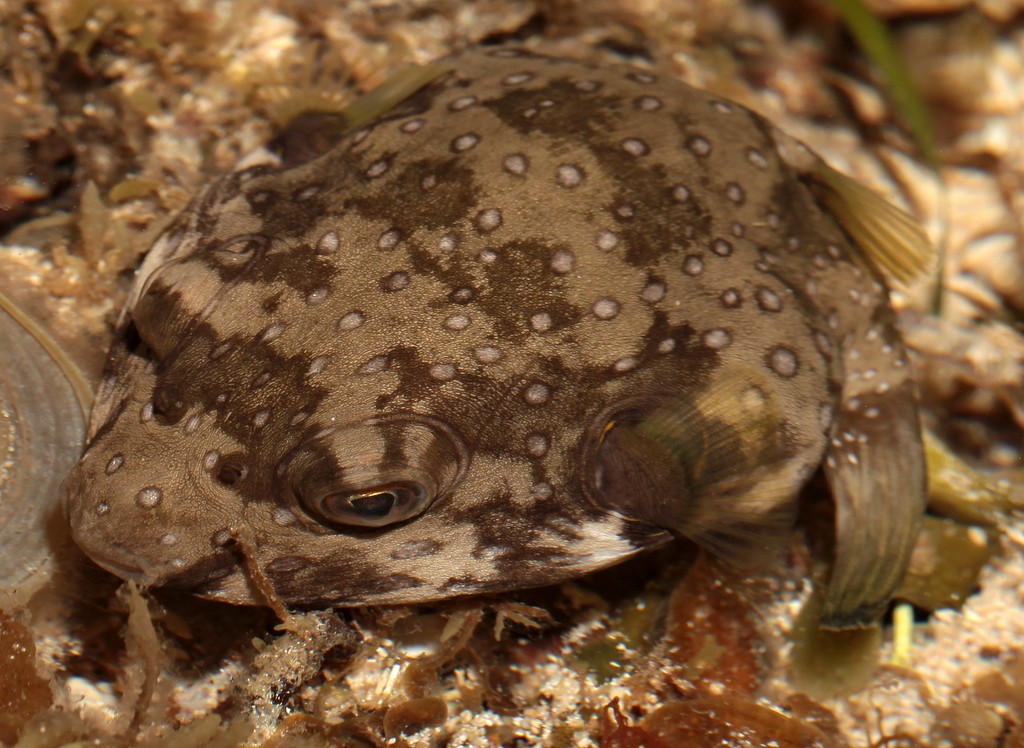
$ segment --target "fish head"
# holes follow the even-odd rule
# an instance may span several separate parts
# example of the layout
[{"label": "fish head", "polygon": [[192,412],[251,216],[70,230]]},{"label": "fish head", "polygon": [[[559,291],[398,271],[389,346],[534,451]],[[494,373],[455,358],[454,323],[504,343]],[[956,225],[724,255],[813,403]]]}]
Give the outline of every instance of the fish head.
[{"label": "fish head", "polygon": [[[451,292],[419,277],[399,292],[384,290],[395,272],[368,260],[359,273],[337,272],[316,249],[331,232],[314,226],[310,251],[263,238],[264,226],[244,236],[186,238],[195,248],[159,267],[146,279],[113,355],[85,454],[66,484],[67,512],[75,540],[101,567],[147,586],[177,585],[203,596],[239,604],[268,602],[253,578],[264,577],[275,595],[290,603],[345,605],[416,602],[555,583],[609,565],[670,537],[664,530],[623,515],[594,491],[592,457],[616,403],[626,398],[625,382],[599,382],[590,367],[575,368],[549,349],[502,347],[493,332],[506,322],[472,308],[474,332],[452,334],[463,322],[445,303]],[[275,261],[277,253],[291,256],[286,269],[260,279],[255,268]],[[643,375],[649,387],[663,387],[655,370]],[[226,215],[221,222],[237,227],[240,219]]]}]

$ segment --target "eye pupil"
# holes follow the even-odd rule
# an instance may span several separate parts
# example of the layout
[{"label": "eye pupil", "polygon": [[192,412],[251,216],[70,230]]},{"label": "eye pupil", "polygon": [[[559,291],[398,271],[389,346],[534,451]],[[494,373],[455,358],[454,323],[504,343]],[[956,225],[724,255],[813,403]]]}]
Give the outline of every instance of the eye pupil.
[{"label": "eye pupil", "polygon": [[427,504],[429,497],[426,491],[418,485],[392,484],[363,491],[353,492],[334,492],[324,495],[315,505],[315,512],[333,523],[372,527],[380,527],[408,519],[420,513]]},{"label": "eye pupil", "polygon": [[377,518],[386,516],[391,512],[396,500],[396,496],[394,492],[388,491],[386,492],[380,492],[352,498],[350,502],[353,509],[357,511],[360,515]]}]

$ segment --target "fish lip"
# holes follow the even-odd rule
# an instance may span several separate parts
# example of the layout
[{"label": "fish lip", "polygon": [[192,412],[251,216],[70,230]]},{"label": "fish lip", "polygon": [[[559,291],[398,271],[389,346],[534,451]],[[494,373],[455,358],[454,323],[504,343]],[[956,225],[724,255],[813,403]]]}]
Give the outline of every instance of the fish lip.
[{"label": "fish lip", "polygon": [[88,554],[90,559],[96,564],[105,570],[123,579],[136,582],[145,585],[152,583],[152,575],[140,566],[130,565],[90,551]]}]

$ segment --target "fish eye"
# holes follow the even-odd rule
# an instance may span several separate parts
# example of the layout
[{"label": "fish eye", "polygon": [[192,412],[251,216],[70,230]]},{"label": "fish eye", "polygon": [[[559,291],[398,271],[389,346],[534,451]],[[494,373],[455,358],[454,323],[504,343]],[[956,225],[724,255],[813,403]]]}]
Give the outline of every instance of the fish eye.
[{"label": "fish eye", "polygon": [[429,494],[423,486],[410,482],[390,484],[360,491],[340,491],[325,494],[317,503],[318,513],[325,519],[332,523],[370,527],[380,527],[400,522],[420,514],[429,503]]}]

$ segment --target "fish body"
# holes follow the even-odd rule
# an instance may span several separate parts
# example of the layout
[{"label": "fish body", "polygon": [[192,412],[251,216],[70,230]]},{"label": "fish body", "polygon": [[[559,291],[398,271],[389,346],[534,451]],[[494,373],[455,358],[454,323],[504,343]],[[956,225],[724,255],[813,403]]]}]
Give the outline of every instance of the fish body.
[{"label": "fish body", "polygon": [[418,602],[555,583],[611,564],[682,536],[728,558],[770,551],[790,531],[798,489],[823,462],[838,502],[837,560],[828,597],[837,626],[877,616],[905,565],[924,501],[923,461],[906,357],[877,264],[849,240],[803,164],[819,162],[750,110],[675,81],[627,66],[596,66],[500,47],[452,57],[444,73],[324,151],[299,157],[266,151],[205,189],[159,240],[141,269],[94,413],[88,448],[66,485],[68,517],[77,542],[104,568],[147,584],[175,584],[234,604],[266,602],[251,580],[253,564],[281,599],[296,604],[352,605]]}]

